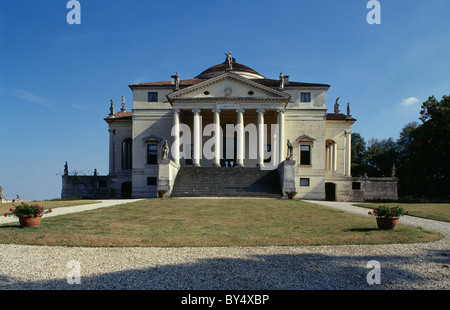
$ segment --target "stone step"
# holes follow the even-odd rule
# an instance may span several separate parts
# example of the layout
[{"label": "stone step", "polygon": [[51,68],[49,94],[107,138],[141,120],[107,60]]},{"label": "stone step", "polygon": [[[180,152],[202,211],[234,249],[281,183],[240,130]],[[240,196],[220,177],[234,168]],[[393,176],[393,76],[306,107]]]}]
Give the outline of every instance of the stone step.
[{"label": "stone step", "polygon": [[257,168],[231,167],[182,167],[178,173],[171,195],[173,197],[246,197],[275,197],[279,198],[282,197],[278,173],[276,170],[261,170]]}]

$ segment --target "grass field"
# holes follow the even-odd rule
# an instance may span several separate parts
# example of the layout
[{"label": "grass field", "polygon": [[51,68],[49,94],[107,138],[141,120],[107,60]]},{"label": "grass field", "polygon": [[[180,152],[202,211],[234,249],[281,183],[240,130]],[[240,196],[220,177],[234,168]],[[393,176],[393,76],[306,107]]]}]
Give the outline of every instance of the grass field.
[{"label": "grass field", "polygon": [[443,238],[440,234],[422,229],[401,225],[394,231],[384,231],[377,229],[375,219],[356,215],[296,200],[256,199],[167,199],[149,199],[118,206],[54,217],[44,218],[40,227],[31,229],[19,228],[18,223],[0,225],[0,243],[70,246],[103,247],[164,247],[207,246],[296,246],[319,245],[370,244],[428,242]]},{"label": "grass field", "polygon": [[354,205],[369,208],[373,208],[380,205],[399,206],[407,211],[409,211],[409,215],[419,217],[425,218],[447,222],[450,222],[450,203],[359,203]]}]

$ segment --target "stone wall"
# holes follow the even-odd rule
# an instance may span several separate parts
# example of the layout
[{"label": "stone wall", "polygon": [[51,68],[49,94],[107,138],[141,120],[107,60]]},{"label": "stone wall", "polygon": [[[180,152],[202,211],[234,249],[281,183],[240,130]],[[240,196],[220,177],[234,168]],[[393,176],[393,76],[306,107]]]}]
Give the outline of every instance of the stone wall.
[{"label": "stone wall", "polygon": [[380,200],[398,200],[398,191],[397,193],[398,178],[394,177],[368,177],[364,178],[352,178],[352,185],[353,201]]},{"label": "stone wall", "polygon": [[108,176],[72,176],[64,175],[62,178],[62,188],[61,197],[62,199],[75,197],[79,198],[100,199],[107,199],[113,197],[110,187],[110,182]]}]

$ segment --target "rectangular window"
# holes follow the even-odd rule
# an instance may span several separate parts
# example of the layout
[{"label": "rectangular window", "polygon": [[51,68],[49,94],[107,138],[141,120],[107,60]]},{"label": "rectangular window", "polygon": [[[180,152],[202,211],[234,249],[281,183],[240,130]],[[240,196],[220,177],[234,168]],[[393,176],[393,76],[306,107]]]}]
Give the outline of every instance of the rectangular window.
[{"label": "rectangular window", "polygon": [[308,178],[300,178],[300,186],[302,187],[306,187],[310,186],[310,179]]},{"label": "rectangular window", "polygon": [[150,186],[156,186],[157,184],[157,177],[147,177],[147,185]]},{"label": "rectangular window", "polygon": [[156,92],[148,92],[148,102],[158,102],[158,93]]},{"label": "rectangular window", "polygon": [[311,149],[310,151],[311,146],[309,145],[301,145],[300,148],[300,165],[311,165]]},{"label": "rectangular window", "polygon": [[157,144],[148,144],[147,147],[147,164],[151,165],[153,164],[157,164]]},{"label": "rectangular window", "polygon": [[309,92],[302,92],[301,95],[301,102],[311,102],[311,93]]},{"label": "rectangular window", "polygon": [[352,182],[352,189],[355,190],[360,190],[361,188],[361,182]]}]

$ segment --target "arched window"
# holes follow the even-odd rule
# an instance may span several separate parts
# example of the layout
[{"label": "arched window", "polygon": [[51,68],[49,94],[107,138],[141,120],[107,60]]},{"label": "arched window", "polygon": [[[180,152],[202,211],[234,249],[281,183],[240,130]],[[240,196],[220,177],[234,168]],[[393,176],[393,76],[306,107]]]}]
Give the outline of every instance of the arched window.
[{"label": "arched window", "polygon": [[130,138],[126,138],[122,143],[122,169],[129,170],[127,169],[132,169],[132,139]]},{"label": "arched window", "polygon": [[326,140],[326,170],[329,171],[337,171],[337,145],[335,141],[331,140]]}]

